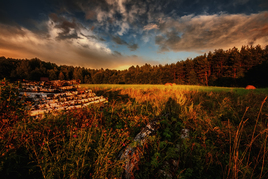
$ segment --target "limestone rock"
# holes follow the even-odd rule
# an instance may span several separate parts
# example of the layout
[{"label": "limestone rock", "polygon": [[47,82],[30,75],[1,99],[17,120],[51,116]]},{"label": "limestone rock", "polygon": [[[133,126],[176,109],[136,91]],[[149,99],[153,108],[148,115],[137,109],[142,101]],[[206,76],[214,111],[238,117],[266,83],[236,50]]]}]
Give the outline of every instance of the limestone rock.
[{"label": "limestone rock", "polygon": [[155,135],[156,132],[159,127],[158,120],[159,119],[154,119],[154,120],[148,123],[145,128],[142,129],[140,133],[138,133],[134,139],[134,143],[138,144],[134,146],[128,145],[126,149],[122,152],[119,155],[120,160],[125,160],[125,169],[122,178],[130,179],[133,175],[139,162],[141,157],[143,154],[141,150],[142,146],[146,141],[149,136]]}]

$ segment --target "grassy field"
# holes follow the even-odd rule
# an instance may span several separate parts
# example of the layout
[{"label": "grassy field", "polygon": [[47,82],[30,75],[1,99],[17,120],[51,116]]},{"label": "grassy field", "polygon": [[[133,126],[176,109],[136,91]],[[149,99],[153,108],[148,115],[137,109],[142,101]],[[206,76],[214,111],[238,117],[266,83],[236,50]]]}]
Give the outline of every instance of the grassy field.
[{"label": "grassy field", "polygon": [[162,90],[166,89],[185,90],[204,92],[211,92],[209,91],[216,92],[223,92],[221,91],[228,92],[233,92],[238,93],[242,95],[252,92],[260,94],[258,93],[261,93],[268,94],[268,88],[263,88],[252,90],[248,90],[244,88],[226,87],[203,86],[193,85],[178,85],[172,86],[158,85],[138,84],[122,84],[124,85],[118,84],[81,84],[81,87],[92,88],[110,89],[114,89],[118,88],[125,89],[129,88],[138,89],[162,89]]},{"label": "grassy field", "polygon": [[[132,178],[142,179],[147,178],[180,178],[184,179],[197,178],[203,179],[228,178],[268,178],[268,152],[267,148],[268,128],[268,118],[267,89],[248,90],[237,88],[227,88],[192,86],[179,86],[167,87],[163,85],[80,85],[83,87],[92,89],[98,96],[102,95],[108,99],[108,104],[91,105],[86,108],[60,112],[56,115],[47,114],[42,120],[37,120],[30,117],[23,101],[17,99],[16,93],[17,87],[7,83],[1,84],[0,110],[1,114],[0,147],[0,178],[120,178],[125,168],[125,161],[118,158],[119,153],[129,146],[135,147],[143,156],[132,155],[131,160],[136,161],[132,173]],[[133,141],[135,137],[150,121],[158,119],[156,125],[157,131],[150,136],[141,145]],[[183,129],[189,129],[189,137],[181,138]]]}]

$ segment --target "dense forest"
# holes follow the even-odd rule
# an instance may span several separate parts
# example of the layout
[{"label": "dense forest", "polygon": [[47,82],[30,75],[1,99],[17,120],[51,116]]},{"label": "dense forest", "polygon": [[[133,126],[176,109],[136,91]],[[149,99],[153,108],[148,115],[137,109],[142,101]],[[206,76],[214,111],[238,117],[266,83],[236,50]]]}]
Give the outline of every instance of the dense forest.
[{"label": "dense forest", "polygon": [[244,86],[249,84],[254,85],[257,87],[267,87],[268,72],[268,44],[264,49],[259,45],[255,46],[242,46],[240,50],[235,47],[229,50],[217,49],[213,52],[195,57],[194,59],[187,59],[184,61],[179,61],[175,64],[171,64],[151,66],[149,63],[142,66],[132,66],[127,70],[93,69],[81,67],[77,67],[62,65],[59,66],[54,63],[46,62],[36,58],[30,60],[26,59],[16,59],[0,57],[0,79],[6,78],[12,81],[25,79],[28,80],[40,80],[40,77],[47,77],[51,80],[65,80],[80,79],[81,83],[98,84],[161,84],[170,83],[183,84],[202,85],[225,86]]}]

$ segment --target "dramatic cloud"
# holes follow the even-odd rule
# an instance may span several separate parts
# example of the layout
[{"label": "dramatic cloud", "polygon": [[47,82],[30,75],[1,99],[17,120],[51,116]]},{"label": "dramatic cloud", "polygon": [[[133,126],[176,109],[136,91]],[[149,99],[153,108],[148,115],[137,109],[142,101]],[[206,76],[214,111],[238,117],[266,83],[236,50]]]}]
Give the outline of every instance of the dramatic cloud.
[{"label": "dramatic cloud", "polygon": [[[165,64],[169,58],[174,64],[178,59],[182,60],[190,55],[201,53],[220,48],[227,49],[235,46],[239,48],[243,45],[254,45],[259,44],[263,46],[268,44],[268,5],[267,0],[236,0],[230,1],[220,0],[216,1],[206,0],[187,1],[183,0],[167,0],[163,1],[157,0],[78,0],[55,0],[51,1],[41,0],[37,1],[27,0],[11,0],[9,1],[0,1],[0,56],[20,58],[30,58],[34,57],[61,64],[77,65],[94,68],[119,68],[147,63],[155,64],[160,63]],[[157,62],[150,60],[157,58]],[[166,52],[160,54],[156,52]]]},{"label": "dramatic cloud", "polygon": [[127,43],[118,36],[113,36],[112,39],[116,44],[123,45],[127,45]]},{"label": "dramatic cloud", "polygon": [[[0,50],[1,54],[8,57],[19,58],[32,58],[37,57],[43,60],[52,62],[60,64],[65,64],[70,65],[87,67],[92,68],[105,68],[120,69],[124,68],[135,61],[135,63],[140,65],[145,63],[144,59],[138,57],[128,56],[124,56],[119,52],[113,52],[103,43],[98,41],[93,38],[87,38],[95,35],[90,33],[85,29],[79,29],[84,35],[78,34],[79,38],[73,39],[68,39],[58,40],[58,37],[62,30],[58,28],[54,21],[50,20],[47,23],[49,30],[49,38],[45,39],[34,33],[24,28],[0,24]],[[156,64],[157,63],[151,60],[152,64]],[[16,54],[14,55],[15,50]]]},{"label": "dramatic cloud", "polygon": [[259,44],[264,45],[268,43],[268,12],[263,12],[263,13],[247,15],[241,14],[231,15],[227,14],[213,15],[206,15],[194,16],[192,15],[184,16],[178,19],[171,19],[160,24],[160,30],[162,34],[155,37],[155,43],[159,45],[159,52],[170,51],[194,51],[209,50],[217,48],[229,48],[233,46],[239,47],[243,45],[247,45]]},{"label": "dramatic cloud", "polygon": [[121,39],[119,36],[113,36],[112,39],[116,44],[121,45],[127,45],[128,48],[132,51],[134,51],[138,49],[138,44],[130,44]]},{"label": "dramatic cloud", "polygon": [[78,39],[79,37],[77,33],[78,30],[79,32],[79,24],[76,23],[74,19],[73,18],[71,22],[67,20],[67,19],[63,17],[59,17],[57,14],[53,13],[52,12],[49,16],[52,21],[51,24],[57,24],[53,26],[61,31],[62,32],[58,33],[57,39],[61,40],[68,39]]}]

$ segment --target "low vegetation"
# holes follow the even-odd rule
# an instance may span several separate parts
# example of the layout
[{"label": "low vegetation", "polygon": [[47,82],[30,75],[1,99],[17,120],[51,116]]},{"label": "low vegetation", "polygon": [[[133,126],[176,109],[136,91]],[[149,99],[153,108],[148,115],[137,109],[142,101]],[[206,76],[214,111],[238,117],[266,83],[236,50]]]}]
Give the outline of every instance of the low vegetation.
[{"label": "low vegetation", "polygon": [[[31,118],[27,109],[28,104],[18,97],[19,84],[11,84],[6,81],[1,81],[0,100],[0,178],[121,178],[125,161],[119,160],[118,156],[128,145],[136,146],[143,154],[138,163],[135,167],[136,171],[132,173],[133,178],[245,178],[268,178],[268,171],[267,140],[268,134],[267,124],[268,118],[267,92],[263,89],[249,90],[230,88],[220,88],[225,90],[218,90],[212,87],[206,88],[195,86],[190,86],[191,89],[183,89],[178,86],[167,87],[153,86],[126,87],[125,85],[112,87],[108,86],[89,86],[99,96],[108,97],[110,103],[91,105],[85,108],[60,112],[56,115],[47,114],[42,120]],[[150,136],[142,146],[137,146],[132,139],[154,118],[159,118],[159,127],[155,135]],[[181,138],[183,128],[189,130],[189,137]]]}]

